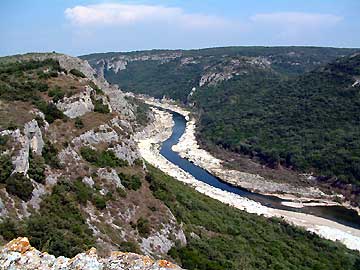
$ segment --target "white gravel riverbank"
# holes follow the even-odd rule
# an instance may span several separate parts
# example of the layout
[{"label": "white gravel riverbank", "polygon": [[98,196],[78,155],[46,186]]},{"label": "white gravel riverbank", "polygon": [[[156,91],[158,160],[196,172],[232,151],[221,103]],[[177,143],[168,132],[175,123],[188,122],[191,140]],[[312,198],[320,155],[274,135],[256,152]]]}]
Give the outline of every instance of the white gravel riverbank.
[{"label": "white gravel riverbank", "polygon": [[[148,162],[174,178],[191,186],[200,192],[210,197],[237,208],[252,213],[269,217],[279,217],[294,225],[300,226],[325,238],[335,241],[340,241],[345,244],[348,248],[360,251],[360,230],[354,229],[326,219],[306,214],[269,208],[256,202],[232,193],[220,190],[195,179],[194,177],[177,166],[170,162],[159,153],[161,143],[171,136],[172,127],[174,124],[171,114],[157,109],[153,109],[155,116],[155,121],[146,128],[138,137],[138,144],[142,157]],[[178,144],[172,148],[174,151],[179,151],[182,156],[188,158],[184,153],[188,153],[190,160],[199,166],[211,172],[217,169],[221,161],[213,157],[204,150],[195,147],[190,135],[195,139],[194,129],[188,129],[189,124],[186,131]],[[167,103],[160,103],[150,98],[146,103],[175,111],[185,116],[189,121],[189,112],[183,110],[179,107],[175,105]]]}]

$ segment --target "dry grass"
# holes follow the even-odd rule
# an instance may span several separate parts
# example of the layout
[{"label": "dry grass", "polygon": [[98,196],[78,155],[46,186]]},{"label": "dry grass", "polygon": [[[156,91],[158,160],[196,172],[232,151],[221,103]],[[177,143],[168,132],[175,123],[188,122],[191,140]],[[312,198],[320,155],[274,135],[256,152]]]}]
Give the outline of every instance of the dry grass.
[{"label": "dry grass", "polygon": [[35,108],[29,102],[15,101],[9,101],[3,102],[5,101],[0,100],[0,130],[5,129],[13,122],[16,126],[21,127],[27,122],[32,120],[36,116],[33,114],[29,111]]}]

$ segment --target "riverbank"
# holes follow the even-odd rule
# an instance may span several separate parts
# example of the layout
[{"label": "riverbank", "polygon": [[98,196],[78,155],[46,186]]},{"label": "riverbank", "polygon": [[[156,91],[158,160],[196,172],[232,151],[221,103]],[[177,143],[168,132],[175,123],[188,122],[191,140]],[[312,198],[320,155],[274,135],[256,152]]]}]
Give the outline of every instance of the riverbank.
[{"label": "riverbank", "polygon": [[[171,114],[157,109],[152,109],[155,116],[154,122],[147,127],[138,139],[138,143],[141,154],[146,161],[176,179],[193,187],[199,192],[229,205],[248,212],[269,217],[275,217],[282,218],[291,224],[303,227],[307,230],[315,233],[325,238],[335,241],[340,241],[345,244],[349,249],[360,250],[360,231],[320,217],[294,212],[269,208],[251,200],[232,193],[218,189],[197,180],[191,175],[169,161],[160,154],[160,147],[161,143],[171,136],[171,130],[174,123]],[[182,114],[182,109],[178,106],[171,104],[160,104],[153,100],[147,100],[146,103],[156,106],[175,111]],[[207,160],[205,158],[208,153],[202,149],[196,148],[202,155],[196,161],[200,164],[205,165],[201,161]],[[182,141],[173,148],[188,149],[180,144],[188,142],[182,136]],[[211,164],[218,165],[219,160],[214,158]],[[189,119],[189,112],[185,111],[183,115]]]}]

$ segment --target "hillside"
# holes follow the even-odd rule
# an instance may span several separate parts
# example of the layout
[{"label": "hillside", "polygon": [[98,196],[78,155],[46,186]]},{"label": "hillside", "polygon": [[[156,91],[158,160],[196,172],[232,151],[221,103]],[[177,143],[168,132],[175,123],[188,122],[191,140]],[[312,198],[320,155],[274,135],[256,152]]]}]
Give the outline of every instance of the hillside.
[{"label": "hillside", "polygon": [[[74,57],[53,53],[0,58],[0,240],[2,245],[17,237],[28,237],[33,249],[25,239],[16,240],[0,249],[0,262],[15,265],[26,262],[48,265],[60,262],[72,266],[76,263],[99,262],[105,265],[110,262],[113,267],[125,261],[126,266],[146,262],[155,269],[160,266],[177,266],[161,260],[156,262],[149,258],[134,254],[130,256],[120,252],[109,253],[116,250],[146,255],[155,259],[162,258],[175,262],[187,269],[340,269],[357,269],[360,263],[359,252],[347,249],[343,244],[323,239],[314,234],[290,225],[279,219],[270,219],[233,208],[201,194],[170,177],[143,161],[137,147],[136,136],[144,136],[144,125],[152,127],[153,114],[145,105],[128,98],[115,86],[111,86],[84,61]],[[77,257],[69,259],[58,256]],[[25,243],[25,250],[19,243]]]},{"label": "hillside", "polygon": [[[360,183],[359,166],[359,119],[357,114],[359,110],[358,95],[359,91],[358,56],[355,49],[318,48],[314,47],[230,47],[184,51],[156,51],[124,53],[95,54],[83,57],[112,83],[116,83],[125,90],[147,94],[157,97],[167,96],[178,100],[190,106],[199,119],[198,138],[203,145],[224,159],[229,160],[229,166],[242,170],[260,174],[275,181],[282,181],[304,185],[319,185],[327,190],[336,190],[342,193],[355,204],[359,204]],[[317,177],[315,182],[307,183],[291,171],[312,173]],[[270,170],[261,168],[253,162],[267,165]],[[248,162],[244,157],[252,158]]]},{"label": "hillside", "polygon": [[195,50],[178,50],[174,51],[164,50],[143,51],[124,53],[102,53],[83,56],[81,58],[86,60],[112,84],[119,84],[123,90],[128,91],[147,94],[159,98],[165,95],[171,98],[185,102],[192,89],[215,83],[245,74],[251,70],[261,70],[270,71],[273,75],[292,76],[312,70],[318,66],[329,62],[339,57],[353,53],[355,49],[322,48],[312,47],[225,47],[223,48],[215,48]]}]

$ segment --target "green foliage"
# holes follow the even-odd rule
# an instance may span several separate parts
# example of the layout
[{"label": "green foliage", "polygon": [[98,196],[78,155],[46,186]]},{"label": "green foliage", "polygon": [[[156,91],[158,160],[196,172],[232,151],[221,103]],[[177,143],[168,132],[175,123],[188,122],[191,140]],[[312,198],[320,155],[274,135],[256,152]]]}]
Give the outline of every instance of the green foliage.
[{"label": "green foliage", "polygon": [[130,241],[123,241],[125,242],[121,242],[118,246],[119,250],[121,250],[123,252],[130,252],[140,254],[142,253],[138,244],[138,243]]},{"label": "green foliage", "polygon": [[14,168],[12,163],[11,158],[9,155],[0,155],[0,183],[5,183],[6,179],[10,176]]},{"label": "green foliage", "polygon": [[29,179],[21,173],[14,173],[11,175],[6,180],[6,191],[10,194],[14,195],[20,198],[21,200],[26,201],[30,200],[32,196],[32,192],[34,188],[32,184],[30,179]]},{"label": "green foliage", "polygon": [[203,142],[219,145],[226,149],[247,155],[271,166],[276,166],[280,164],[302,171],[314,171],[318,174],[329,178],[336,175],[342,182],[360,184],[360,120],[357,113],[360,109],[360,92],[358,88],[351,86],[353,82],[353,76],[360,75],[360,55],[348,58],[343,58],[322,68],[293,79],[282,80],[270,74],[260,74],[256,73],[241,76],[213,87],[208,87],[197,92],[194,97],[201,112],[199,136]]},{"label": "green foliage", "polygon": [[23,231],[24,231],[20,224],[9,218],[5,218],[0,224],[0,234],[5,240],[10,241],[21,235],[25,235]]},{"label": "green foliage", "polygon": [[141,237],[145,237],[145,238],[149,236],[151,231],[150,223],[149,220],[146,219],[142,217],[141,217],[137,220],[136,227]]},{"label": "green foliage", "polygon": [[0,63],[0,98],[6,100],[11,100],[30,101],[34,102],[40,100],[39,92],[44,92],[48,90],[48,85],[38,76],[38,72],[46,68],[52,70],[56,71],[60,70],[59,62],[49,59],[49,60],[39,61],[28,61],[18,62],[4,63]]},{"label": "green foliage", "polygon": [[328,241],[304,230],[289,225],[278,219],[269,219],[242,211],[228,206],[199,193],[193,189],[177,181],[151,166],[147,165],[149,173],[146,178],[155,197],[163,201],[175,215],[179,223],[183,222],[186,235],[195,232],[200,238],[187,237],[188,244],[184,247],[175,247],[168,253],[187,269],[264,269],[268,270],[275,269],[295,269],[299,270],[322,269],[356,269],[355,263],[360,257],[358,253],[349,250],[339,243]]},{"label": "green foliage", "polygon": [[56,106],[54,103],[50,102],[48,102],[48,103],[42,100],[38,100],[34,102],[34,105],[45,114],[45,120],[50,123],[52,123],[57,119],[65,119],[66,117]]},{"label": "green foliage", "polygon": [[29,168],[28,173],[29,177],[39,183],[44,184],[45,182],[45,162],[43,157],[41,156],[35,155],[31,152],[30,151],[29,162]]},{"label": "green foliage", "polygon": [[97,209],[101,210],[106,208],[106,198],[99,193],[99,191],[93,189],[89,186],[84,183],[79,179],[76,180],[70,184],[68,184],[70,188],[70,190],[74,192],[76,196],[77,201],[81,204],[86,205],[87,201],[91,201],[95,206]]},{"label": "green foliage", "polygon": [[113,151],[109,150],[98,151],[89,147],[81,147],[80,152],[81,156],[87,161],[97,166],[98,167],[119,167],[128,166],[128,162],[125,160],[120,159],[116,157]]},{"label": "green foliage", "polygon": [[72,69],[71,68],[70,73],[77,77],[84,78],[86,77],[85,74],[84,74],[80,71],[76,69]]},{"label": "green foliage", "polygon": [[58,151],[50,141],[46,141],[42,151],[42,155],[44,159],[46,164],[47,164],[53,168],[57,169],[60,168],[60,163],[57,157]]},{"label": "green foliage", "polygon": [[25,221],[26,225],[26,235],[30,236],[30,241],[33,246],[40,250],[46,251],[56,256],[61,256],[72,257],[78,253],[87,250],[96,243],[91,230],[88,226],[84,217],[76,203],[77,201],[77,196],[73,190],[70,183],[61,180],[53,189],[52,193],[45,198],[41,203],[39,213],[33,214]]},{"label": "green foliage", "polygon": [[55,87],[53,88],[48,91],[48,95],[53,98],[53,102],[56,103],[64,98],[65,94],[65,92],[59,87]]},{"label": "green foliage", "polygon": [[139,189],[141,187],[142,183],[140,177],[139,177],[136,175],[129,175],[122,173],[118,173],[120,180],[121,178],[121,183],[123,184],[125,188],[130,189],[135,191]]},{"label": "green foliage", "polygon": [[103,101],[101,99],[97,100],[93,99],[94,107],[94,111],[97,112],[105,114],[110,113],[110,110],[107,104],[103,104]]},{"label": "green foliage", "polygon": [[105,94],[104,93],[103,90],[96,85],[93,81],[90,81],[89,84],[91,88],[95,90],[96,94],[101,95]]},{"label": "green foliage", "polygon": [[84,124],[82,120],[80,119],[82,118],[77,117],[75,120],[75,127],[78,129],[82,129],[84,126]]},{"label": "green foliage", "polygon": [[142,51],[127,53],[104,53],[82,56],[81,58],[85,59],[95,68],[101,68],[98,61],[103,59],[111,61],[112,59],[120,56],[133,57],[140,57],[144,55],[164,55],[173,56],[177,53],[181,53],[181,57],[165,62],[161,60],[150,60],[129,62],[126,68],[115,73],[112,69],[108,70],[104,69],[104,76],[110,83],[119,85],[127,91],[147,94],[159,98],[166,96],[185,102],[192,88],[197,86],[203,71],[207,68],[232,59],[242,57],[265,57],[272,60],[271,68],[275,71],[288,76],[293,76],[315,69],[319,64],[324,64],[344,55],[350,55],[356,51],[356,49],[345,49],[310,47],[267,47],[256,46],[252,47],[225,47],[186,51],[184,50],[174,51],[162,50]]}]

